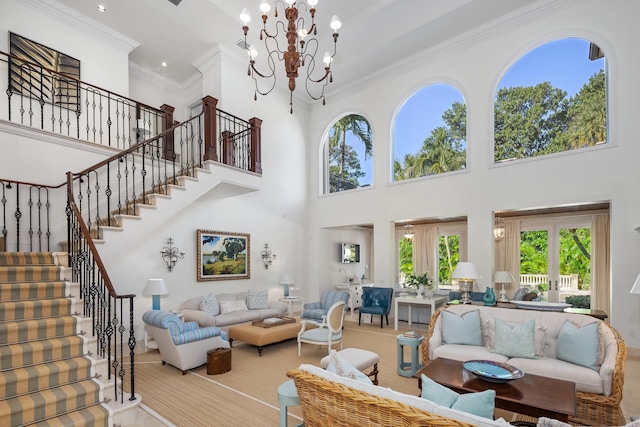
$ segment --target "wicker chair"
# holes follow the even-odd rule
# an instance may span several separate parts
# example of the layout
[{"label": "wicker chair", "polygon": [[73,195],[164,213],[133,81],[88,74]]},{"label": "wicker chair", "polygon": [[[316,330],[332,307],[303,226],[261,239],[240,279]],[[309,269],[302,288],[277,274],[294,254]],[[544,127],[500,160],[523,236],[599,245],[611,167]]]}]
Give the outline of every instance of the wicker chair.
[{"label": "wicker chair", "polygon": [[305,371],[295,369],[286,374],[294,380],[302,409],[305,427],[343,426],[347,427],[388,426],[422,426],[471,427],[472,425],[439,415],[433,414],[396,401],[380,397],[339,384]]},{"label": "wicker chair", "polygon": [[[579,391],[576,392],[576,417],[570,417],[570,423],[577,425],[610,426],[618,426],[626,424],[620,405],[622,400],[625,369],[625,364],[627,356],[627,346],[619,332],[614,328],[607,324],[615,336],[617,344],[617,352],[615,368],[613,376],[611,395],[607,396],[591,393]],[[429,339],[432,337],[437,318],[445,307],[439,309],[432,315],[427,333],[422,345],[422,358],[425,365],[430,363],[429,356]]]}]

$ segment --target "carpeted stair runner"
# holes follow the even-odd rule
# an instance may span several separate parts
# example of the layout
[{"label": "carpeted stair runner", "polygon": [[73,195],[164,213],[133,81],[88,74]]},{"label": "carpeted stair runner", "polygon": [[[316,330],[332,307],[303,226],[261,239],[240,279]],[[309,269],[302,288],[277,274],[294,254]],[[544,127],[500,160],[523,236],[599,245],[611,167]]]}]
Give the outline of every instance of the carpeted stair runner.
[{"label": "carpeted stair runner", "polygon": [[55,259],[51,253],[12,253],[0,252],[0,426],[109,426],[111,421],[109,410],[102,403],[104,399],[101,385],[93,379],[95,370],[87,357],[85,340],[80,335],[77,317],[73,315],[73,301],[67,295],[68,283],[63,280],[64,268],[56,265]]}]

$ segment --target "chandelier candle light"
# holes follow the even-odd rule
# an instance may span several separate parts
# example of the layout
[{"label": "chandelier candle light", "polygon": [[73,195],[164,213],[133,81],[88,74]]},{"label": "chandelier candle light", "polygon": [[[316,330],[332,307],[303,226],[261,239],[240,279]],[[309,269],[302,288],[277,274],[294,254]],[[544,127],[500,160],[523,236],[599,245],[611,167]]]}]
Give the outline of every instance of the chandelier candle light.
[{"label": "chandelier candle light", "polygon": [[[333,31],[332,35],[334,43],[333,53],[325,52],[323,59],[325,72],[317,77],[312,76],[316,67],[316,58],[319,48],[315,18],[317,0],[298,1],[292,0],[276,0],[274,8],[274,17],[278,18],[278,6],[283,8],[286,21],[276,20],[274,27],[271,31],[267,30],[267,13],[271,10],[271,6],[267,1],[263,0],[259,7],[262,13],[263,29],[260,30],[259,39],[263,40],[268,55],[265,61],[269,71],[265,72],[257,71],[255,59],[259,52],[255,47],[247,43],[248,24],[251,20],[250,13],[247,8],[243,8],[239,18],[243,21],[244,45],[250,57],[248,69],[248,75],[254,79],[255,87],[254,100],[257,100],[257,94],[266,95],[272,91],[277,83],[275,65],[276,61],[283,61],[288,82],[288,88],[290,92],[290,113],[293,114],[293,93],[296,87],[299,69],[306,66],[305,75],[305,88],[310,97],[315,100],[322,99],[325,105],[324,91],[327,84],[332,81],[331,63],[336,53],[338,33],[341,23],[337,15],[333,15],[330,26]],[[258,77],[271,81],[271,86],[266,90],[258,89]],[[299,15],[302,9],[310,15],[310,27],[305,28],[305,18]],[[310,91],[310,86],[318,84],[320,88],[315,95]],[[286,50],[280,47],[279,39],[283,42],[286,37]],[[309,34],[313,36],[306,39]]]}]

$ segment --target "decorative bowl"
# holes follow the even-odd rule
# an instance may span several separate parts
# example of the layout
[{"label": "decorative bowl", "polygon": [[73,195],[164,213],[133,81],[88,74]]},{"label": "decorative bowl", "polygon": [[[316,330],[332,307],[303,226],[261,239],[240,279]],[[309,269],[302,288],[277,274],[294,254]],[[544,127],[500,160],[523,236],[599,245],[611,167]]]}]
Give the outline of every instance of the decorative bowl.
[{"label": "decorative bowl", "polygon": [[525,375],[523,371],[509,364],[486,360],[471,360],[463,363],[464,368],[479,378],[486,381],[497,383],[504,383],[521,378]]}]

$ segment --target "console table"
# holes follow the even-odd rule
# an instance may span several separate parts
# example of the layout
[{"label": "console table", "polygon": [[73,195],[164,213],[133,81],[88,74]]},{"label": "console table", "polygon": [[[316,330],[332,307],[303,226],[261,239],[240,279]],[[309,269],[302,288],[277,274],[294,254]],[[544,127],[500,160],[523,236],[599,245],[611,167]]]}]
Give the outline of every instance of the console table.
[{"label": "console table", "polygon": [[447,297],[441,296],[435,296],[431,298],[419,298],[415,296],[405,296],[401,297],[396,297],[394,300],[395,315],[394,320],[394,329],[398,331],[398,304],[408,304],[408,325],[411,326],[412,316],[411,309],[412,311],[412,305],[429,305],[431,309],[431,313],[432,315],[439,306],[443,306],[446,302]]}]

